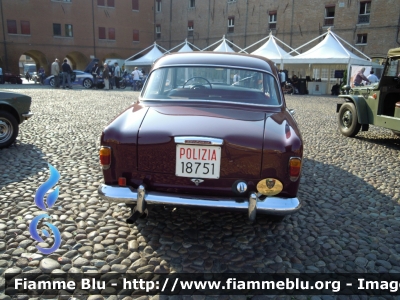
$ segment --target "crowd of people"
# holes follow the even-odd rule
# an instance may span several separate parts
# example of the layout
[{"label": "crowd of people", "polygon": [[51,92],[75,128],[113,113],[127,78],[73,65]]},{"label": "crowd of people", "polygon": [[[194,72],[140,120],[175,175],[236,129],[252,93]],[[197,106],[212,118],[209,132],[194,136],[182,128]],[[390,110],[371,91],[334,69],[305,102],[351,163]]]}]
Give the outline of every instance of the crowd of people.
[{"label": "crowd of people", "polygon": [[[117,61],[113,64],[109,61],[101,66],[96,61],[91,70],[92,78],[93,76],[92,87],[94,89],[101,89],[108,90],[120,88],[120,82],[125,74],[129,74],[121,68]],[[61,65],[57,57],[51,65],[51,74],[54,78],[54,88],[72,89],[72,80],[73,70],[67,59],[64,59]],[[142,83],[145,78],[144,71],[135,67],[133,72],[128,76],[131,77],[132,90],[136,91],[141,89],[140,81]],[[43,84],[46,77],[45,69],[41,65],[36,74],[34,72],[34,79],[28,70],[25,75],[26,80],[35,80],[35,83]]]}]

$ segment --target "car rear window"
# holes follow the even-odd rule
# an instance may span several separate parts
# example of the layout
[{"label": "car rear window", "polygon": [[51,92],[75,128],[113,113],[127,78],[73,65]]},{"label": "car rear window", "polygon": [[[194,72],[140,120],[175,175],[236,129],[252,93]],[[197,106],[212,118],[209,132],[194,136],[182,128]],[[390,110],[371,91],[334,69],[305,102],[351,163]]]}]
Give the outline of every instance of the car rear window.
[{"label": "car rear window", "polygon": [[275,77],[271,74],[253,70],[229,68],[225,67],[165,67],[153,71],[150,75],[146,83],[142,96],[143,100],[170,100],[183,101],[190,100],[213,101],[231,102],[261,105],[281,105],[281,100],[279,90]]}]

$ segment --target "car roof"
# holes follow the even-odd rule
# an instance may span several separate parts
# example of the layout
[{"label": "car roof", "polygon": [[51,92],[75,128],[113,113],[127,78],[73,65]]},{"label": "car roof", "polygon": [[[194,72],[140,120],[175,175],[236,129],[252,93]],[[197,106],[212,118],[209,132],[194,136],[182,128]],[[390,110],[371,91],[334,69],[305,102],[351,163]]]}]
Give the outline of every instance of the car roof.
[{"label": "car roof", "polygon": [[388,52],[388,57],[400,57],[400,48],[392,48],[394,49],[390,49]]},{"label": "car roof", "polygon": [[188,53],[176,53],[164,55],[155,62],[153,69],[157,69],[166,66],[180,66],[185,65],[208,66],[223,66],[240,68],[251,69],[255,69],[274,73],[273,69],[276,69],[273,62],[264,57],[246,54],[213,52],[190,52]]}]

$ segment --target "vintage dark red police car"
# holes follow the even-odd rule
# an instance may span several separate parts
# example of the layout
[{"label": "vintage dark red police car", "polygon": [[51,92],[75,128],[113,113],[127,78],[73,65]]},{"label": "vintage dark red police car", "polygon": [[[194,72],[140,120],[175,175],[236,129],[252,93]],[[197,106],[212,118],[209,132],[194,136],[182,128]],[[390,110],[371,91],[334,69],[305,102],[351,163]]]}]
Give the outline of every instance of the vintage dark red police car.
[{"label": "vintage dark red police car", "polygon": [[291,112],[287,108],[279,83],[275,66],[272,62],[262,57],[242,54],[205,52],[166,54],[155,63],[137,102],[122,113],[105,128],[101,137],[100,161],[103,169],[105,183],[98,188],[100,196],[112,202],[125,203],[132,207],[132,215],[126,222],[132,223],[145,212],[148,205],[166,205],[198,208],[247,211],[250,220],[254,220],[257,213],[283,216],[297,211],[302,205],[297,195],[301,172],[303,153],[302,137]]}]

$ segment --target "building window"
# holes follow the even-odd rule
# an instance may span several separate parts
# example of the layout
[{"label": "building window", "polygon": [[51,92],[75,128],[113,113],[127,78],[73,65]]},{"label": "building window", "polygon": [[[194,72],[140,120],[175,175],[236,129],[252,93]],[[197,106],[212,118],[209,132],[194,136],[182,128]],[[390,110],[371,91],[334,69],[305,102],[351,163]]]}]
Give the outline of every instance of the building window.
[{"label": "building window", "polygon": [[193,36],[194,25],[194,21],[188,21],[188,36],[191,37]]},{"label": "building window", "polygon": [[161,38],[161,26],[162,25],[158,24],[156,26],[156,36],[157,38]]},{"label": "building window", "polygon": [[189,0],[189,8],[194,8],[195,6],[195,0]]},{"label": "building window", "polygon": [[28,21],[21,21],[21,34],[26,35],[30,35],[30,22]]},{"label": "building window", "polygon": [[97,5],[100,6],[105,6],[105,0],[97,0]]},{"label": "building window", "polygon": [[107,6],[110,7],[115,7],[115,1],[113,0],[107,0]]},{"label": "building window", "polygon": [[230,17],[228,17],[228,33],[233,33],[234,31],[234,17],[232,16]]},{"label": "building window", "polygon": [[111,40],[115,40],[115,28],[108,28],[108,39]]},{"label": "building window", "polygon": [[361,24],[369,23],[370,21],[371,3],[371,1],[363,1],[365,2],[360,2],[360,11],[358,19],[358,23]]},{"label": "building window", "polygon": [[53,23],[53,36],[61,36],[61,24],[57,23]]},{"label": "building window", "polygon": [[134,42],[138,42],[139,40],[139,30],[133,30],[133,40]]},{"label": "building window", "polygon": [[161,12],[161,6],[162,8],[161,4],[161,0],[156,0],[156,12]]},{"label": "building window", "polygon": [[99,27],[99,39],[106,39],[106,28],[104,27]]},{"label": "building window", "polygon": [[139,0],[132,0],[132,10],[139,11]]},{"label": "building window", "polygon": [[324,22],[324,26],[329,26],[334,25],[335,7],[336,6],[326,6],[325,9],[325,15]]},{"label": "building window", "polygon": [[276,29],[277,16],[277,12],[275,11],[270,11],[269,14],[269,29]]},{"label": "building window", "polygon": [[7,20],[7,29],[9,34],[17,34],[17,25],[16,20]]},{"label": "building window", "polygon": [[71,24],[65,24],[65,36],[68,37],[73,37],[73,25]]},{"label": "building window", "polygon": [[357,34],[357,40],[356,44],[367,44],[367,34]]}]

